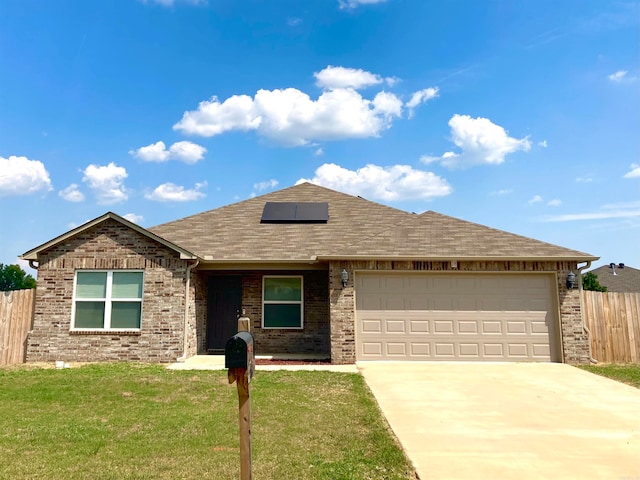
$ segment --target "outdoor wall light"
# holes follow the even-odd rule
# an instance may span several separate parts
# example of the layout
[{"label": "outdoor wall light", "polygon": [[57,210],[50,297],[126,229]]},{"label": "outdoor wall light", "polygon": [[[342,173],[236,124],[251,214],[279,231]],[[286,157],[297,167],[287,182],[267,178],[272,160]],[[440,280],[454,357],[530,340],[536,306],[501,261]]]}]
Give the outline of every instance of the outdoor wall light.
[{"label": "outdoor wall light", "polygon": [[576,281],[576,276],[574,272],[572,271],[571,270],[567,276],[566,285],[568,289],[573,289],[575,285]]},{"label": "outdoor wall light", "polygon": [[347,271],[345,270],[347,269],[343,269],[341,273],[341,279],[343,288],[346,287],[348,280],[349,276]]}]

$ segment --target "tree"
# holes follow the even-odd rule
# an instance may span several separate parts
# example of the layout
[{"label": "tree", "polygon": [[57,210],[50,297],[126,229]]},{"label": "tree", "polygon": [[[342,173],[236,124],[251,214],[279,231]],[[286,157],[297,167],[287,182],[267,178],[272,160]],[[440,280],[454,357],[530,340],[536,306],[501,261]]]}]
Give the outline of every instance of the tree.
[{"label": "tree", "polygon": [[588,272],[583,275],[583,289],[593,291],[606,292],[608,287],[603,286],[599,283],[597,275],[592,272]]},{"label": "tree", "polygon": [[6,291],[36,288],[36,281],[32,276],[28,274],[17,264],[7,265],[0,263],[0,291]]}]

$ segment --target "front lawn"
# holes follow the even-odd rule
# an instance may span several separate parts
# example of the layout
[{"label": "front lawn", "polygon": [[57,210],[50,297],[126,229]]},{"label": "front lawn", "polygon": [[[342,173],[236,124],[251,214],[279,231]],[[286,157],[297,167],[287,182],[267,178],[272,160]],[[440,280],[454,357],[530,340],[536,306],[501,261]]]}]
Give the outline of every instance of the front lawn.
[{"label": "front lawn", "polygon": [[625,365],[601,365],[581,366],[581,368],[595,374],[607,377],[617,381],[631,385],[637,388],[640,388],[640,365],[635,364]]},{"label": "front lawn", "polygon": [[[0,370],[0,479],[25,479],[235,479],[239,478],[238,414],[236,385],[228,385],[226,371],[167,371],[163,366],[134,364],[98,364],[71,369],[31,369],[24,367]],[[358,375],[327,372],[258,372],[251,383],[253,474],[256,480],[319,479],[409,479],[415,477],[404,455],[390,434],[362,377]]]}]

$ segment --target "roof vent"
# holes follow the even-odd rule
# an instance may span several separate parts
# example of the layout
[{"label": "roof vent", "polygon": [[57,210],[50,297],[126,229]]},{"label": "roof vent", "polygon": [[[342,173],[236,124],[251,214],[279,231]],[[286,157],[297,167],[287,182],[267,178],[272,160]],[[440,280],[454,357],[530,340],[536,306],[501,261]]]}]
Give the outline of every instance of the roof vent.
[{"label": "roof vent", "polygon": [[623,269],[625,266],[625,264],[623,263],[619,263],[618,266],[618,268]]},{"label": "roof vent", "polygon": [[266,202],[263,211],[261,219],[261,223],[327,223],[328,219],[328,203],[324,202]]},{"label": "roof vent", "polygon": [[610,263],[610,265],[609,265],[612,270],[614,276],[618,274],[616,272],[615,270],[616,264],[614,263]]}]

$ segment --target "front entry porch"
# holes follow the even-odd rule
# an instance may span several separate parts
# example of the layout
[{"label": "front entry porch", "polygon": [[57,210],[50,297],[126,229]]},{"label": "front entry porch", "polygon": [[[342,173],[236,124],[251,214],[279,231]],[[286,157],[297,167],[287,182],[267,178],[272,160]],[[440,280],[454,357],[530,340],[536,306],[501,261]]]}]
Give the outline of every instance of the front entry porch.
[{"label": "front entry porch", "polygon": [[[314,360],[330,360],[329,293],[328,270],[310,270],[214,271],[199,271],[196,286],[196,305],[198,354],[223,354],[226,341],[237,332],[238,317],[244,316],[249,318],[256,356],[274,356],[278,358],[295,355]],[[265,285],[265,278],[299,279],[299,293],[300,299],[297,303],[300,314],[297,325],[291,314],[293,303],[281,292],[275,292],[285,298],[279,305],[264,301],[266,288],[267,297],[272,294]],[[268,306],[271,324],[267,324],[263,317]],[[289,288],[285,280],[283,288]]]}]

